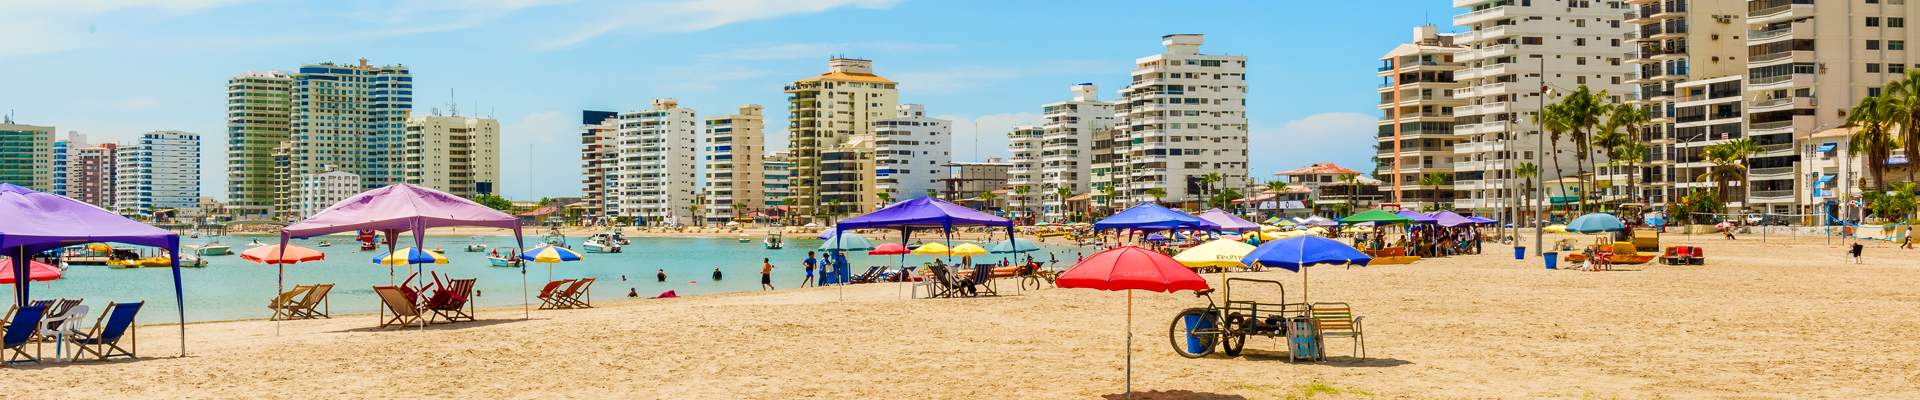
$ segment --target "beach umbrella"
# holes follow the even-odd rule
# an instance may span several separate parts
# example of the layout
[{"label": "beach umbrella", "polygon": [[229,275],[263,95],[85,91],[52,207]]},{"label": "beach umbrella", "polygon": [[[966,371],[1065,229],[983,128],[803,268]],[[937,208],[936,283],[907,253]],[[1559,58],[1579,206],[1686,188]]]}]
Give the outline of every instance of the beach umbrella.
[{"label": "beach umbrella", "polygon": [[1475,216],[1471,216],[1466,218],[1476,224],[1495,224],[1498,222],[1491,219]]},{"label": "beach umbrella", "polygon": [[952,255],[950,249],[945,245],[936,242],[923,245],[916,249],[910,252],[910,254],[921,255]]},{"label": "beach umbrella", "polygon": [[1340,242],[1316,236],[1302,236],[1270,242],[1258,247],[1241,260],[1244,264],[1277,267],[1302,273],[1303,285],[1302,289],[1303,303],[1306,302],[1306,275],[1304,268],[1308,266],[1326,264],[1339,264],[1364,266],[1371,261],[1371,257],[1350,246]]},{"label": "beach umbrella", "polygon": [[254,247],[244,251],[240,254],[240,258],[257,263],[272,264],[287,264],[310,261],[325,260],[325,253],[315,250],[295,245],[288,245],[283,248],[280,244],[273,244]]},{"label": "beach umbrella", "polygon": [[1733,224],[1729,221],[1724,221],[1715,225],[1715,227],[1720,228],[1728,228],[1732,226]]},{"label": "beach umbrella", "polygon": [[[1394,214],[1401,216],[1418,223],[1436,223],[1437,219],[1432,216],[1417,212],[1408,210],[1402,210]],[[1342,222],[1346,222],[1344,219]]]},{"label": "beach umbrella", "polygon": [[874,249],[875,247],[868,239],[861,235],[850,232],[841,231],[838,236],[829,236],[816,250],[831,252],[842,251],[857,251]]},{"label": "beach umbrella", "polygon": [[443,255],[427,250],[410,247],[406,247],[377,256],[371,260],[376,264],[391,265],[432,264],[447,264],[448,260]]},{"label": "beach umbrella", "polygon": [[[28,281],[49,281],[59,279],[63,276],[62,271],[57,267],[37,261],[29,261]],[[16,284],[16,278],[12,261],[10,257],[0,257],[0,284]]]},{"label": "beach umbrella", "polygon": [[908,251],[903,244],[891,242],[887,242],[879,245],[867,253],[869,255],[897,255],[908,254]]},{"label": "beach umbrella", "polygon": [[1131,246],[1124,246],[1091,255],[1060,274],[1056,281],[1058,288],[1086,288],[1111,291],[1126,290],[1128,294],[1127,331],[1127,391],[1129,398],[1131,393],[1131,318],[1132,290],[1145,290],[1170,293],[1181,290],[1204,290],[1210,287],[1204,279],[1173,258],[1142,248]]},{"label": "beach umbrella", "polygon": [[[1374,222],[1395,223],[1400,223],[1413,222],[1413,219],[1404,216],[1386,212],[1378,209],[1370,210],[1341,219],[1337,222],[1344,223]],[[1310,225],[1320,225],[1316,222]]]},{"label": "beach umbrella", "polygon": [[1151,241],[1163,241],[1168,239],[1166,236],[1158,233],[1153,234],[1149,235],[1144,239]]},{"label": "beach umbrella", "polygon": [[1624,224],[1616,217],[1610,214],[1602,213],[1591,213],[1579,217],[1575,219],[1566,226],[1567,231],[1579,233],[1598,233],[1616,231],[1625,229]]},{"label": "beach umbrella", "polygon": [[1567,225],[1557,224],[1553,224],[1555,225],[1550,225],[1543,228],[1546,232],[1561,233],[1572,233],[1567,230]]},{"label": "beach umbrella", "polygon": [[990,253],[1000,254],[1026,252],[1031,251],[1037,251],[1038,248],[1036,244],[1025,239],[1015,239],[997,242],[991,250]]},{"label": "beach umbrella", "polygon": [[973,243],[965,243],[951,248],[951,254],[961,256],[983,255],[989,253],[989,251],[981,246]]},{"label": "beach umbrella", "polygon": [[1446,227],[1454,227],[1462,225],[1468,225],[1477,223],[1470,218],[1456,214],[1450,211],[1441,211],[1434,214],[1433,217],[1438,225]]},{"label": "beach umbrella", "polygon": [[1257,247],[1240,242],[1236,239],[1227,239],[1223,238],[1192,247],[1171,257],[1182,264],[1192,268],[1215,267],[1223,269],[1230,267],[1245,266],[1239,262],[1250,252]]},{"label": "beach umbrella", "polygon": [[549,276],[548,281],[552,281],[552,273],[554,265],[561,262],[580,261],[582,258],[580,254],[570,249],[548,245],[541,245],[525,252],[521,256],[522,260],[549,264]]}]

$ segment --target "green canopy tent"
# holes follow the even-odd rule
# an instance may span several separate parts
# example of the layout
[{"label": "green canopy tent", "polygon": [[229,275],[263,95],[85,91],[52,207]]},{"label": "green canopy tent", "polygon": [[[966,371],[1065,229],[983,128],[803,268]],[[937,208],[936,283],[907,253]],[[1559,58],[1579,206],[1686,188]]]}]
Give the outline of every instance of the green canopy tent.
[{"label": "green canopy tent", "polygon": [[1355,224],[1365,222],[1374,222],[1377,224],[1393,224],[1414,222],[1412,220],[1403,216],[1376,209],[1370,210],[1351,216],[1340,219],[1339,222],[1345,224]]}]

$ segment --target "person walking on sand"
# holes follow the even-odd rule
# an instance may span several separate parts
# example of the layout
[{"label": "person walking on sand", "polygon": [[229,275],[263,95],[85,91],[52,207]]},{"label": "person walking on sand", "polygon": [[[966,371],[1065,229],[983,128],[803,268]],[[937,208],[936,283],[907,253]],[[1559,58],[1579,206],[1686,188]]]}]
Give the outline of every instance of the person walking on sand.
[{"label": "person walking on sand", "polygon": [[1863,264],[1862,258],[1861,260],[1864,247],[1860,242],[1856,241],[1851,245],[1848,253],[1852,259],[1852,264]]},{"label": "person walking on sand", "polygon": [[1725,239],[1730,240],[1737,240],[1732,230],[1732,226],[1730,225],[1723,229]]},{"label": "person walking on sand", "polygon": [[660,282],[666,282],[667,278],[667,274],[665,274],[664,269],[660,269],[656,276],[659,283]]},{"label": "person walking on sand", "polygon": [[775,288],[771,283],[771,279],[770,275],[771,271],[774,267],[770,262],[770,258],[763,258],[763,267],[761,271],[762,279],[761,278],[763,290],[774,290]]},{"label": "person walking on sand", "polygon": [[813,283],[814,279],[814,272],[817,265],[817,262],[814,251],[809,251],[807,258],[803,261],[803,265],[805,276],[802,283],[801,282],[800,287],[806,287]]}]

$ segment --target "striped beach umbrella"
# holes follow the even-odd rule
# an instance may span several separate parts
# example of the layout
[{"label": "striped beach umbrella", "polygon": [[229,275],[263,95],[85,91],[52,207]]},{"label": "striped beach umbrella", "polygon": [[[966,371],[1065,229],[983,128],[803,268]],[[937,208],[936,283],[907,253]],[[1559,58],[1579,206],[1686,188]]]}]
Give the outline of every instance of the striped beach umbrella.
[{"label": "striped beach umbrella", "polygon": [[448,260],[442,255],[427,250],[411,247],[407,247],[377,256],[372,260],[375,264],[392,265],[433,264],[447,264]]},{"label": "striped beach umbrella", "polygon": [[574,251],[566,248],[543,245],[524,252],[521,256],[522,259],[539,263],[545,263],[549,264],[549,276],[548,281],[552,281],[552,272],[554,264],[562,262],[578,261],[582,260],[580,253]]}]

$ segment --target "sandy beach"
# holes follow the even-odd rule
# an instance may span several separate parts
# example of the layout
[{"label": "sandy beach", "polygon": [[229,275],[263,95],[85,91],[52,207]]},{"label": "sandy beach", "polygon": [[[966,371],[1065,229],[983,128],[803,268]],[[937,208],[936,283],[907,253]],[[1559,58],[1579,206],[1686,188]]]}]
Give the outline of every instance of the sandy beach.
[{"label": "sandy beach", "polygon": [[[177,325],[141,326],[139,360],[21,365],[5,372],[13,398],[840,398],[1118,398],[1124,391],[1127,293],[1052,288],[1015,294],[1012,281],[1003,281],[1001,297],[905,300],[903,286],[883,284],[829,287],[649,300],[597,301],[597,309],[536,311],[525,321],[520,308],[480,310],[482,321],[376,331],[372,314],[279,323],[242,320],[188,325],[190,357],[178,357]],[[1309,271],[1311,301],[1347,301],[1365,317],[1368,359],[1351,359],[1347,340],[1329,340],[1329,362],[1290,364],[1278,340],[1255,338],[1241,357],[1182,358],[1171,351],[1166,334],[1171,316],[1181,309],[1206,305],[1190,293],[1133,293],[1133,387],[1140,398],[1320,398],[1744,398],[1920,398],[1920,303],[1920,252],[1870,246],[1865,265],[1848,265],[1841,250],[1816,237],[1722,240],[1715,236],[1667,236],[1665,244],[1707,245],[1707,266],[1623,265],[1611,272],[1544,270],[1537,258],[1516,262],[1505,245],[1488,246],[1486,254],[1362,268],[1314,267]],[[1229,275],[1285,281],[1288,301],[1299,301],[1302,275],[1282,270]],[[143,311],[143,321],[172,320],[172,309]],[[375,299],[340,296],[334,302],[371,302]]]}]

